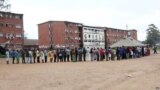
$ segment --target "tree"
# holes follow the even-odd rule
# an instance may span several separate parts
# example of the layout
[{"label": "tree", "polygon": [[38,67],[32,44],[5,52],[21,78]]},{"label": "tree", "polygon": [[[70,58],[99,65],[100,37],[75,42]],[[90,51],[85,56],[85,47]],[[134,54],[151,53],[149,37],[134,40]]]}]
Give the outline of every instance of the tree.
[{"label": "tree", "polygon": [[8,0],[0,0],[0,11],[2,11],[5,10],[3,11],[9,10],[11,6],[8,2]]},{"label": "tree", "polygon": [[146,43],[150,45],[151,46],[156,45],[156,42],[157,44],[160,40],[160,32],[158,28],[153,24],[149,24],[151,25],[148,25],[148,29],[146,30],[147,32],[147,38]]}]

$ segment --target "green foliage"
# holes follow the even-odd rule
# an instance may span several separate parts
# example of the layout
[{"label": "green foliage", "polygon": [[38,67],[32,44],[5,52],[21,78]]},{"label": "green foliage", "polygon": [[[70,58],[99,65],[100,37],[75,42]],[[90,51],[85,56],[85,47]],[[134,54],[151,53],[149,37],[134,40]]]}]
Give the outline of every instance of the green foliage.
[{"label": "green foliage", "polygon": [[147,32],[147,38],[146,43],[150,45],[151,46],[156,45],[156,42],[157,44],[160,40],[160,32],[158,28],[153,24],[149,24],[151,25],[148,25],[148,29],[146,30]]},{"label": "green foliage", "polygon": [[4,58],[6,56],[0,53],[0,58]]}]

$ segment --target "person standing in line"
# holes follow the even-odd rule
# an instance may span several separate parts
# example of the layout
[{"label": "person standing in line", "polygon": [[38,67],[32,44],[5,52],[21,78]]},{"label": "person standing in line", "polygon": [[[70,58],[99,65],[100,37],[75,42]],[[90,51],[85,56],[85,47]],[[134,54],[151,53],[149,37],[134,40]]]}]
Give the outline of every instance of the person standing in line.
[{"label": "person standing in line", "polygon": [[86,55],[87,51],[84,46],[83,51],[83,60],[86,61]]},{"label": "person standing in line", "polygon": [[66,52],[67,62],[69,62],[70,54],[70,49],[68,48],[66,48]]},{"label": "person standing in line", "polygon": [[60,62],[60,60],[59,56],[60,50],[58,47],[56,50],[57,62]]},{"label": "person standing in line", "polygon": [[19,64],[19,60],[20,54],[18,50],[16,52],[16,56],[17,64]]},{"label": "person standing in line", "polygon": [[93,47],[92,49],[91,47],[90,52],[91,61],[95,61],[94,60],[93,56],[94,57],[93,51]]},{"label": "person standing in line", "polygon": [[76,48],[75,48],[71,50],[72,56],[72,62],[76,62],[77,61],[76,58]]},{"label": "person standing in line", "polygon": [[63,63],[63,50],[61,49],[60,48],[58,56],[61,63],[62,61]]},{"label": "person standing in line", "polygon": [[36,50],[35,49],[31,52],[34,52],[32,53],[33,59],[33,63],[35,63],[36,57]]},{"label": "person standing in line", "polygon": [[12,52],[12,63],[13,65],[16,57],[16,51],[14,49]]},{"label": "person standing in line", "polygon": [[30,63],[29,52],[28,48],[26,51],[26,62],[29,63]]},{"label": "person standing in line", "polygon": [[29,50],[29,58],[30,62],[28,63],[32,63],[32,56],[33,58],[32,54],[33,55],[31,50]]},{"label": "person standing in line", "polygon": [[39,50],[36,51],[37,63],[40,63],[40,54]]},{"label": "person standing in line", "polygon": [[78,51],[77,47],[73,50],[75,50],[76,60],[77,62],[78,60]]},{"label": "person standing in line", "polygon": [[108,58],[109,54],[108,56],[109,52],[109,47],[106,47],[105,51],[106,61],[108,61]]},{"label": "person standing in line", "polygon": [[5,53],[6,57],[6,64],[9,64],[10,57],[10,53],[8,49],[7,49]]},{"label": "person standing in line", "polygon": [[104,61],[103,60],[105,57],[105,52],[103,48],[100,48],[100,61]]},{"label": "person standing in line", "polygon": [[117,47],[116,50],[116,54],[117,60],[120,60],[120,47]]},{"label": "person standing in line", "polygon": [[42,49],[40,52],[40,58],[42,62],[43,64],[45,59],[44,51]]},{"label": "person standing in line", "polygon": [[63,58],[62,56],[64,62],[66,62],[66,50],[64,49],[62,49],[62,54]]},{"label": "person standing in line", "polygon": [[80,47],[78,49],[78,61],[80,61],[81,63],[82,59],[83,49]]},{"label": "person standing in line", "polygon": [[45,62],[46,64],[47,62],[47,61],[48,57],[47,59],[48,51],[46,50],[44,50]]},{"label": "person standing in line", "polygon": [[48,53],[49,61],[52,62],[53,60],[52,55],[52,51],[50,49]]},{"label": "person standing in line", "polygon": [[95,60],[99,61],[99,55],[100,57],[99,52],[99,48],[96,49],[96,53],[97,59]]},{"label": "person standing in line", "polygon": [[25,52],[23,48],[21,51],[22,63],[23,64],[25,64]]},{"label": "person standing in line", "polygon": [[55,49],[52,51],[52,53],[54,58],[54,62],[57,62],[57,53]]},{"label": "person standing in line", "polygon": [[93,60],[96,61],[97,59],[96,47],[95,49],[94,47],[93,52]]},{"label": "person standing in line", "polygon": [[108,59],[110,62],[112,53],[111,49],[109,49],[108,54]]},{"label": "person standing in line", "polygon": [[143,51],[141,51],[142,55],[143,58],[144,56],[144,48],[143,46],[141,50]]}]

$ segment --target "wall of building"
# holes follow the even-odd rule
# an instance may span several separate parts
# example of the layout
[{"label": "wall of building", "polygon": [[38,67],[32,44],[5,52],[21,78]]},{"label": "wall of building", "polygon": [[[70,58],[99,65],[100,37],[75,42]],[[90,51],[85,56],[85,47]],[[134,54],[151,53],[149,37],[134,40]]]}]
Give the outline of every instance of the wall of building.
[{"label": "wall of building", "polygon": [[38,38],[39,38],[38,42],[40,47],[48,47],[49,43],[50,45],[49,38],[49,22],[43,24],[39,24],[38,27]]},{"label": "wall of building", "polygon": [[[70,46],[74,47],[72,46],[78,47],[80,43],[79,41],[80,39],[79,24],[77,23],[68,22],[64,21],[49,21],[51,22],[46,22],[38,25],[39,39],[39,43],[40,47],[44,45],[44,46],[48,47],[46,46],[50,46],[51,43],[54,47],[72,47]],[[51,24],[50,29],[49,27],[49,23]]]},{"label": "wall of building", "polygon": [[106,28],[105,33],[105,38],[106,46],[109,46],[118,41],[125,37],[128,37],[129,36],[137,40],[137,31],[135,30],[125,30],[110,28]]},{"label": "wall of building", "polygon": [[[52,44],[53,46],[66,47],[78,47],[81,45],[87,48],[89,47],[89,49],[92,48],[96,47],[97,48],[103,48],[107,46],[109,46],[114,43],[125,37],[129,36],[129,33],[131,37],[137,40],[137,31],[135,30],[126,30],[111,28],[98,27],[86,26],[79,23],[70,22],[66,21],[50,21],[48,22],[42,23],[38,25],[39,37],[39,45],[41,46],[46,45],[44,46],[49,46]],[[49,23],[51,24],[49,27]]]},{"label": "wall of building", "polygon": [[[10,42],[16,46],[17,45],[22,46],[24,41],[23,36],[24,36],[23,21],[23,14],[19,14],[8,12],[0,12],[0,43],[3,44],[7,42]],[[10,37],[12,38],[9,38]]]}]

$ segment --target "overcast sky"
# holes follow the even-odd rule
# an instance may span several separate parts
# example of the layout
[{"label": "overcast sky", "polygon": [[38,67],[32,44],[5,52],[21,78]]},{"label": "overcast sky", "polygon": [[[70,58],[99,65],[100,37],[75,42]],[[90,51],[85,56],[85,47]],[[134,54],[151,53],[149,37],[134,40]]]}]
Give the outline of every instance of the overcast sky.
[{"label": "overcast sky", "polygon": [[158,27],[160,27],[160,0],[9,0],[9,1],[11,5],[11,12],[24,14],[24,29],[26,34],[28,38],[35,39],[39,38],[38,37],[38,29],[37,24],[47,21],[52,20],[61,20],[77,22],[82,23],[86,25],[97,26],[103,26],[117,28],[122,29],[126,29],[126,25],[128,25],[128,29],[135,29],[139,32],[137,32],[138,36],[138,40],[145,40],[146,38],[146,28],[147,30],[149,24],[153,23],[154,24]]}]

